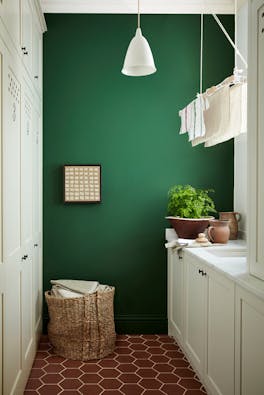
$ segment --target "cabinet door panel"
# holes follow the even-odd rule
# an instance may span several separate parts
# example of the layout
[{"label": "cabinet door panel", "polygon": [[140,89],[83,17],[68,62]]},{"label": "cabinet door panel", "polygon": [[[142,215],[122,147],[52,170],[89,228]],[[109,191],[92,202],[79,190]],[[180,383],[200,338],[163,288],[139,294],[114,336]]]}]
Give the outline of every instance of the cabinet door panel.
[{"label": "cabinet door panel", "polygon": [[21,289],[21,283],[20,262],[21,258],[20,207],[20,105],[21,100],[20,95],[20,84],[17,78],[9,66],[7,56],[3,60],[3,87],[4,91],[3,116],[3,145],[5,148],[3,151],[3,258],[5,266],[5,284],[7,284],[3,301],[4,307],[4,323],[3,327],[4,341],[4,394],[10,394],[14,385],[18,380],[21,373],[21,325],[20,321],[21,315],[20,301]]},{"label": "cabinet door panel", "polygon": [[169,289],[168,302],[169,300],[168,307],[169,329],[170,334],[177,338],[177,340],[182,341],[183,337],[183,283],[184,275],[183,277],[184,270],[184,266],[183,259],[180,259],[177,253],[169,249],[168,254],[169,254],[168,259],[169,263],[168,278]]},{"label": "cabinet door panel", "polygon": [[263,301],[254,296],[248,292],[238,287],[236,302],[236,358],[236,394],[243,395],[253,394],[256,395],[263,395],[264,391],[264,379],[263,375],[264,359],[264,306]]},{"label": "cabinet door panel", "polygon": [[187,351],[192,362],[198,371],[202,373],[204,366],[205,338],[205,329],[206,289],[206,281],[199,271],[202,265],[198,265],[195,260],[191,259],[190,257],[186,257],[186,298],[185,305],[186,319],[185,338]]},{"label": "cabinet door panel", "polygon": [[32,139],[33,141],[32,132],[33,120],[31,99],[29,99],[32,95],[24,80],[23,88],[22,101],[21,134],[21,239],[23,255],[25,259],[22,259],[21,268],[21,303],[22,353],[22,358],[23,368],[32,362],[28,360],[33,342],[33,317],[32,294],[33,290],[32,281],[32,255],[33,233],[32,218],[33,214],[32,203],[33,175],[32,166]]},{"label": "cabinet door panel", "polygon": [[234,283],[219,275],[215,272],[208,273],[208,304],[207,327],[207,353],[206,376],[206,380],[213,393],[225,395],[229,395],[234,394],[234,306]]}]

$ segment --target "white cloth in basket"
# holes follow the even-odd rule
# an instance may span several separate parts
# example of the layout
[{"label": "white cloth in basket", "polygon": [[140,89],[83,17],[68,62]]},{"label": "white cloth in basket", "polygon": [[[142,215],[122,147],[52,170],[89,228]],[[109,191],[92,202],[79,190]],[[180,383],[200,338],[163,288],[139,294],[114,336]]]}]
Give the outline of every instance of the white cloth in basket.
[{"label": "white cloth in basket", "polygon": [[[50,281],[53,286],[56,286],[56,290],[61,293],[61,290],[65,290],[73,292],[82,295],[94,293],[97,289],[99,285],[99,282],[95,281],[91,281],[64,279],[61,279],[57,280],[52,280]],[[66,297],[67,297],[64,291],[64,295],[60,295]],[[77,297],[75,296],[67,296],[70,297]]]}]

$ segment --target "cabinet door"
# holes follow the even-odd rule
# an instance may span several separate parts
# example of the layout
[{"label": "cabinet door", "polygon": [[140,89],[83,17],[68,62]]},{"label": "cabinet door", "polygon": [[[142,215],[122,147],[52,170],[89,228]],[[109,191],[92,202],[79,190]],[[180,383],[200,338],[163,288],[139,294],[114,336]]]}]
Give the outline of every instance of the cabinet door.
[{"label": "cabinet door", "polygon": [[204,369],[205,349],[205,329],[206,307],[206,276],[202,275],[203,268],[197,260],[185,255],[185,271],[186,269],[185,277],[186,281],[185,308],[185,338],[186,350],[191,361],[199,373],[202,373]]},{"label": "cabinet door", "polygon": [[4,24],[10,35],[13,41],[17,46],[19,45],[20,23],[20,0],[0,0],[0,15]]},{"label": "cabinet door", "polygon": [[40,220],[41,212],[41,174],[42,170],[41,163],[41,140],[40,136],[41,124],[41,117],[39,112],[34,106],[33,111],[33,230],[34,240],[33,263],[33,294],[34,316],[34,320],[35,332],[37,333],[41,330],[42,310],[42,267],[41,250],[42,252],[41,243],[41,218]]},{"label": "cabinet door", "polygon": [[3,103],[3,145],[5,148],[3,151],[3,257],[5,265],[5,283],[8,284],[4,297],[4,323],[3,327],[4,339],[4,394],[11,394],[13,386],[18,380],[22,370],[21,359],[21,344],[20,301],[21,283],[20,266],[21,254],[20,191],[20,109],[21,103],[20,92],[21,90],[19,81],[9,66],[7,55],[3,59],[3,88],[4,92],[3,96],[5,99]]},{"label": "cabinet door", "polygon": [[248,162],[249,169],[248,186],[248,216],[249,220],[248,233],[248,259],[251,273],[259,278],[264,279],[264,207],[263,203],[264,187],[264,114],[263,110],[264,104],[264,0],[253,0],[250,4],[250,38],[249,75],[249,121],[248,156],[250,159]]},{"label": "cabinet door", "polygon": [[184,269],[183,258],[179,257],[178,253],[170,248],[168,251],[168,316],[169,334],[173,336],[182,344],[183,338],[183,310],[184,306],[183,293]]},{"label": "cabinet door", "polygon": [[22,361],[24,369],[31,364],[33,341],[33,316],[32,295],[33,291],[32,280],[32,257],[33,231],[32,188],[33,184],[32,159],[32,127],[33,123],[32,108],[32,104],[29,98],[32,94],[24,81],[23,87],[22,104],[21,125],[21,235],[22,249],[21,272],[21,305],[22,345],[21,349],[22,353]]},{"label": "cabinet door", "polygon": [[236,303],[236,394],[239,395],[263,395],[264,393],[264,302],[243,289],[237,286]]},{"label": "cabinet door", "polygon": [[33,19],[32,10],[30,5],[29,0],[21,0],[21,48],[23,56],[23,59],[26,66],[30,73],[31,73],[32,69],[32,31]]},{"label": "cabinet door", "polygon": [[205,380],[207,385],[211,390],[213,394],[230,395],[234,394],[234,362],[235,358],[234,353],[234,308],[235,302],[234,283],[212,270],[207,270],[208,294],[207,331],[207,356],[206,361]]}]

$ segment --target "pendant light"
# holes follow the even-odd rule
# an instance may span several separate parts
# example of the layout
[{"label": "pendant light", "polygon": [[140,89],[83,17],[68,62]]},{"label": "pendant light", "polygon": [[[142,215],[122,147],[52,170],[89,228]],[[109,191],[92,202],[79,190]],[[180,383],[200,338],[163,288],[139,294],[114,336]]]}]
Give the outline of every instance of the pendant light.
[{"label": "pendant light", "polygon": [[138,1],[138,24],[135,35],[132,39],[128,47],[124,63],[122,70],[122,73],[128,76],[144,76],[152,74],[156,72],[156,69],[152,53],[149,45],[146,39],[142,34],[140,26],[139,0]]}]

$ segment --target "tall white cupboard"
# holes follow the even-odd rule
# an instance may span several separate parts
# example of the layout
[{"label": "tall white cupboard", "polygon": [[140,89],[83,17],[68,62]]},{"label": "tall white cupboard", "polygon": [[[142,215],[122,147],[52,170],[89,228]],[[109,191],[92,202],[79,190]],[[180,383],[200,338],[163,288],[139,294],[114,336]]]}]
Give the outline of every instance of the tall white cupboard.
[{"label": "tall white cupboard", "polygon": [[0,0],[0,193],[0,319],[0,395],[22,395],[33,362],[38,338],[41,330],[42,290],[42,36],[46,28],[45,21],[38,0]]}]

